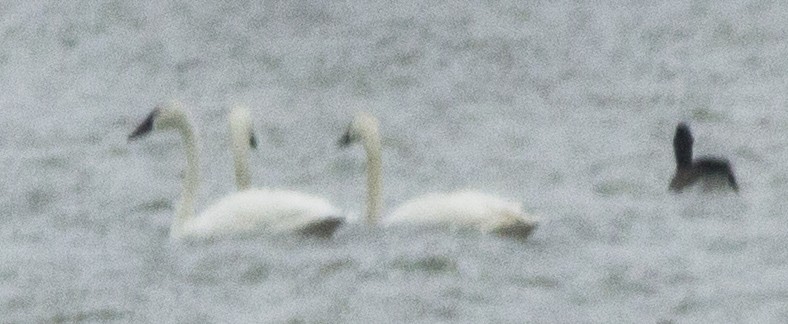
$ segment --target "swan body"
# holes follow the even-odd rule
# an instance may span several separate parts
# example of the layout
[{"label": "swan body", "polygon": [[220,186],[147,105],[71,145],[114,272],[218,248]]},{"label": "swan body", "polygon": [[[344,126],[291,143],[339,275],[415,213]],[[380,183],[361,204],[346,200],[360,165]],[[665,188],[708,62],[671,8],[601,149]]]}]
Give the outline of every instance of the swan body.
[{"label": "swan body", "polygon": [[[199,157],[197,136],[188,113],[179,102],[174,101],[156,107],[129,137],[129,141],[138,139],[155,130],[175,130],[181,135],[186,151],[187,164],[183,179],[183,190],[180,200],[176,206],[175,217],[170,229],[170,237],[174,240],[208,238],[262,232],[283,232],[312,230],[305,220],[318,215],[332,217],[339,212],[326,202],[319,199],[307,198],[300,194],[286,191],[245,190],[227,195],[205,209],[202,213],[195,215],[195,206],[199,185]],[[305,201],[309,203],[304,205],[298,204]]]},{"label": "swan body", "polygon": [[326,237],[331,236],[337,228],[344,223],[344,218],[339,216],[341,212],[325,199],[311,195],[294,191],[260,188],[250,188],[251,178],[248,164],[249,148],[256,148],[257,142],[254,135],[251,114],[246,106],[236,105],[229,113],[228,118],[232,143],[232,150],[235,169],[235,175],[237,188],[240,192],[254,201],[247,209],[254,210],[264,210],[268,215],[264,219],[268,220],[268,224],[263,224],[256,219],[251,220],[257,224],[250,227],[265,227],[276,232],[298,232],[302,234]]},{"label": "swan body", "polygon": [[339,215],[339,211],[324,199],[303,194],[294,191],[258,189],[253,188],[238,192],[224,197],[203,211],[200,215],[184,225],[184,231],[193,236],[205,237],[220,233],[224,234],[261,232],[274,233],[296,233],[309,234],[308,229],[317,226],[315,222],[322,222],[335,223],[334,215]]},{"label": "swan body", "polygon": [[688,125],[684,123],[679,123],[676,128],[673,144],[676,163],[676,171],[669,185],[670,190],[676,192],[680,192],[687,188],[699,183],[705,192],[714,191],[724,189],[728,189],[738,192],[738,187],[735,176],[729,161],[725,159],[712,157],[703,157],[693,160],[692,154],[694,140],[691,133]]},{"label": "swan body", "polygon": [[537,224],[527,218],[522,209],[522,204],[509,202],[495,196],[480,192],[463,190],[449,193],[431,193],[405,202],[393,212],[382,223],[386,225],[404,224],[440,225],[445,224],[455,227],[465,227],[476,228],[484,232],[491,232],[507,235],[527,237]]},{"label": "swan body", "polygon": [[[520,203],[513,203],[492,195],[468,190],[446,193],[432,193],[407,201],[381,222],[384,226],[397,225],[443,226],[465,228],[474,228],[484,232],[492,233],[524,239],[528,237],[537,225],[533,218],[524,213]],[[357,141],[361,142],[367,154],[367,202],[366,219],[371,224],[378,223],[378,214],[381,209],[382,177],[381,166],[381,150],[377,118],[367,113],[363,112],[357,114],[340,141],[341,145],[346,146]]]}]

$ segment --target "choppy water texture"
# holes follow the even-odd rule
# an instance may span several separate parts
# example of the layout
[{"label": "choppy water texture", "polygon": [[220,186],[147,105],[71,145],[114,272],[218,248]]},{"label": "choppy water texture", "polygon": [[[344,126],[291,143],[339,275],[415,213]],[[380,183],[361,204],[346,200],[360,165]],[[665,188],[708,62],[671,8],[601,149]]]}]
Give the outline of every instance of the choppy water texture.
[{"label": "choppy water texture", "polygon": [[[4,322],[54,321],[183,322],[660,322],[788,322],[787,164],[787,5],[768,1],[627,1],[614,4],[584,4],[573,1],[350,1],[325,3],[317,1],[170,1],[41,1],[0,3],[0,208],[0,312]],[[361,149],[339,150],[334,145],[355,111],[368,110],[380,117],[384,134],[385,202],[389,210],[410,197],[433,191],[473,188],[518,200],[542,222],[526,243],[462,231],[411,229],[381,230],[352,223],[327,242],[283,235],[174,245],[168,238],[174,200],[178,197],[184,160],[176,134],[160,134],[129,144],[125,137],[156,103],[176,97],[192,108],[203,146],[203,205],[233,190],[225,113],[234,102],[252,106],[261,147],[252,156],[255,184],[319,193],[357,216],[362,210],[364,165]],[[698,153],[728,156],[739,177],[741,195],[668,194],[667,185],[674,168],[671,145],[674,127],[681,119],[693,125]]]}]

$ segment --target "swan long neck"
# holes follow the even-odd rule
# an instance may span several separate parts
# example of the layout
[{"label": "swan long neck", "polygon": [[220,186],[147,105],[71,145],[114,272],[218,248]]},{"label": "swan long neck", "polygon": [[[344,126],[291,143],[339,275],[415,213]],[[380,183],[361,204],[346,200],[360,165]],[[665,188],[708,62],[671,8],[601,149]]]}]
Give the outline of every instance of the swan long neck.
[{"label": "swan long neck", "polygon": [[251,128],[250,121],[247,110],[243,108],[237,108],[232,111],[230,116],[231,146],[234,161],[234,165],[236,184],[238,190],[245,190],[251,187],[251,177],[250,170],[248,166]]},{"label": "swan long neck", "polygon": [[364,130],[362,137],[363,145],[367,155],[367,202],[366,219],[369,224],[374,224],[378,222],[380,212],[382,208],[382,157],[381,142],[377,123],[370,123]]},{"label": "swan long neck", "polygon": [[241,145],[242,146],[233,145],[233,152],[235,169],[235,173],[236,185],[238,190],[244,190],[249,189],[251,185],[249,168],[248,167],[248,147]]},{"label": "swan long neck", "polygon": [[195,202],[199,186],[199,160],[198,143],[196,133],[188,118],[184,115],[177,126],[177,128],[182,137],[185,147],[186,159],[187,163],[183,181],[183,190],[181,199],[176,209],[176,215],[171,227],[171,237],[177,238],[182,234],[184,224],[192,218],[195,212]]}]

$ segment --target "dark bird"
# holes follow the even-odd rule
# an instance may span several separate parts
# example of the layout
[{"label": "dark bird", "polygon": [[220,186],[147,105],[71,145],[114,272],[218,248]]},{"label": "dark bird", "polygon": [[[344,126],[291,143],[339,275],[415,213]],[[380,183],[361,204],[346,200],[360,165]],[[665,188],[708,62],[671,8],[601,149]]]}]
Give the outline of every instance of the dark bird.
[{"label": "dark bird", "polygon": [[682,122],[677,125],[673,143],[674,151],[676,162],[676,170],[668,188],[672,191],[680,192],[684,189],[699,182],[702,183],[704,191],[728,188],[738,193],[738,186],[730,164],[728,160],[723,158],[709,157],[703,157],[693,160],[693,144],[694,140],[688,125]]}]

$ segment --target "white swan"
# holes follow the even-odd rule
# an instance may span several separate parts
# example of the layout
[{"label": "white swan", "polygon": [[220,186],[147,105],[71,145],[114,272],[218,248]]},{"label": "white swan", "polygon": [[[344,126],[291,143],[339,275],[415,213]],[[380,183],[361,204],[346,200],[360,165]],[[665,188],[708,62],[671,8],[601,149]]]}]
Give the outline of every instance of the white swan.
[{"label": "white swan", "polygon": [[295,213],[299,216],[292,219],[282,219],[281,222],[288,222],[297,221],[297,229],[301,234],[327,237],[331,236],[338,227],[344,223],[344,218],[339,216],[338,209],[322,198],[299,192],[284,190],[258,189],[250,189],[251,177],[248,165],[250,147],[256,148],[257,142],[253,130],[251,115],[248,108],[242,105],[235,105],[228,115],[232,145],[233,156],[237,189],[241,191],[249,190],[268,197],[261,197],[261,199],[276,199],[276,205],[282,207],[289,206],[291,213]]},{"label": "white swan", "polygon": [[[314,229],[314,220],[320,218],[331,219],[334,224],[338,211],[322,199],[307,197],[289,191],[275,191],[256,189],[243,191],[227,195],[209,207],[199,215],[195,216],[195,204],[200,180],[197,135],[188,115],[179,102],[174,101],[155,108],[130,136],[129,140],[137,139],[154,130],[162,130],[173,129],[179,132],[185,144],[187,165],[183,182],[183,191],[180,201],[176,206],[175,217],[170,230],[170,237],[174,240],[189,238],[205,238],[261,232],[299,232],[307,234],[317,234]],[[292,204],[299,201],[303,204]]]},{"label": "white swan", "polygon": [[[537,222],[523,212],[521,204],[509,202],[488,194],[472,191],[458,191],[449,193],[433,193],[407,201],[381,222],[385,225],[403,224],[424,225],[446,225],[454,227],[466,227],[475,228],[481,231],[524,239],[536,228]],[[340,141],[340,146],[347,146],[360,140],[367,154],[367,202],[366,219],[371,224],[377,223],[382,206],[382,170],[381,147],[378,120],[370,114],[361,111],[355,117]]]}]

